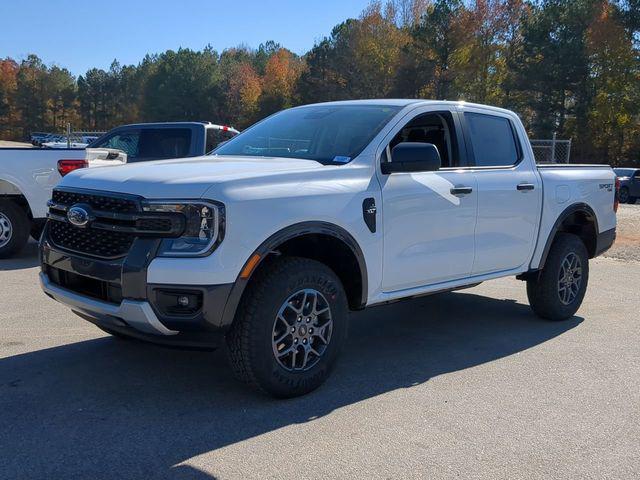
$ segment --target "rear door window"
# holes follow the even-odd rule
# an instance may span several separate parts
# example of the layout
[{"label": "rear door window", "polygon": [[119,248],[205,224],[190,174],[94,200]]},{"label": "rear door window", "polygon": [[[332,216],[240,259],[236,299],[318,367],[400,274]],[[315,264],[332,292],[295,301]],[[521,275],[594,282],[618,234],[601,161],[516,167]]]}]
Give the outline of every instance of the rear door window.
[{"label": "rear door window", "polygon": [[92,148],[107,148],[120,150],[127,154],[127,162],[132,162],[185,157],[190,155],[192,132],[190,128],[150,128],[146,129],[127,130],[122,132],[118,132],[97,143],[91,145]]},{"label": "rear door window", "polygon": [[150,129],[141,129],[137,157],[132,161],[139,161],[160,159],[179,158],[189,156],[192,134],[191,129],[185,128],[148,128]]},{"label": "rear door window", "polygon": [[509,119],[491,115],[467,112],[464,114],[469,133],[476,166],[511,166],[518,163],[520,156],[514,130]]}]

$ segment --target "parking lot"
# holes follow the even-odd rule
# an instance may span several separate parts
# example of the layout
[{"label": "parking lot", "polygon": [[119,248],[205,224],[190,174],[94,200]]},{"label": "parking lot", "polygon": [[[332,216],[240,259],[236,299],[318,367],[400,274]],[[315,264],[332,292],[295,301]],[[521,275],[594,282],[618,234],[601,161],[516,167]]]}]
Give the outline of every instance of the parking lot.
[{"label": "parking lot", "polygon": [[577,317],[557,324],[536,319],[527,305],[524,284],[512,278],[489,282],[472,289],[373,308],[352,316],[349,339],[339,365],[324,387],[305,397],[282,402],[263,397],[234,382],[221,352],[198,352],[167,349],[108,337],[41,293],[37,280],[36,246],[32,243],[19,259],[0,261],[0,478],[492,478],[561,478],[640,478],[640,299],[639,290],[640,206],[621,206],[619,242],[608,255],[592,262],[589,289]]}]

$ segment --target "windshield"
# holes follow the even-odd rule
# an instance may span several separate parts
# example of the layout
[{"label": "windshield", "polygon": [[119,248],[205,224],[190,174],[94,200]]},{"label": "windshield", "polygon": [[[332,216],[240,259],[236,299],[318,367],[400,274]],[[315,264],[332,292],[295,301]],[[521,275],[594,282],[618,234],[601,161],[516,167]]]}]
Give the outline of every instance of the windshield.
[{"label": "windshield", "polygon": [[634,173],[634,169],[615,168],[614,171],[616,175],[616,176],[621,177],[632,176]]},{"label": "windshield", "polygon": [[298,158],[314,160],[324,164],[340,164],[347,163],[357,156],[390,119],[399,111],[401,107],[373,105],[322,105],[297,108],[282,111],[260,122],[214,150],[213,155]]}]

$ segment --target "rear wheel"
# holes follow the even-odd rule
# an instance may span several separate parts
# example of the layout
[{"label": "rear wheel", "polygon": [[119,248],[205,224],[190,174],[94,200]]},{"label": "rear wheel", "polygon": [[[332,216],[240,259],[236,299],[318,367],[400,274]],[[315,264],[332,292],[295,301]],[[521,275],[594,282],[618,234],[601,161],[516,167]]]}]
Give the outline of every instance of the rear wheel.
[{"label": "rear wheel", "polygon": [[227,351],[231,366],[239,379],[273,396],[282,398],[302,395],[319,387],[329,375],[346,337],[347,329],[347,299],[341,283],[333,271],[320,262],[302,258],[289,257],[275,260],[257,273],[243,299],[232,327],[227,336]]},{"label": "rear wheel", "polygon": [[621,187],[618,193],[618,199],[620,203],[626,203],[630,201],[630,196],[628,187],[624,186],[626,187]]},{"label": "rear wheel", "polygon": [[575,235],[563,233],[557,236],[552,246],[543,269],[536,277],[527,281],[527,293],[530,305],[537,315],[548,320],[562,320],[572,317],[581,305],[587,288],[589,270],[587,250],[580,238]]},{"label": "rear wheel", "polygon": [[22,250],[28,240],[30,224],[29,219],[25,211],[13,202],[6,200],[0,200],[0,258],[8,258]]}]

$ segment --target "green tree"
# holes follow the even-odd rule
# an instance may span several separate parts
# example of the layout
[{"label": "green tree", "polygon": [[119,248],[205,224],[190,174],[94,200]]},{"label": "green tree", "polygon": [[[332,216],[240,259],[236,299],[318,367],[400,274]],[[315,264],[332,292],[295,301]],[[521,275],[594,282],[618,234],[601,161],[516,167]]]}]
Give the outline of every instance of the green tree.
[{"label": "green tree", "polygon": [[600,6],[600,10],[594,18],[586,33],[591,75],[593,81],[594,99],[588,116],[592,131],[598,130],[598,136],[594,135],[593,143],[603,157],[608,159],[615,165],[622,163],[625,153],[633,155],[629,150],[634,150],[632,139],[638,128],[639,103],[640,99],[638,87],[640,76],[637,61],[637,54],[634,50],[631,32],[625,30],[620,13],[611,3],[604,1]]},{"label": "green tree", "polygon": [[457,93],[453,89],[454,74],[452,67],[453,56],[460,43],[458,20],[464,7],[461,0],[437,0],[427,7],[418,24],[414,25],[410,30],[411,40],[403,49],[396,82],[396,92],[398,96],[409,97],[417,97],[452,100],[457,98]]},{"label": "green tree", "polygon": [[516,92],[521,103],[514,106],[521,111],[525,111],[529,128],[534,135],[543,138],[549,138],[555,133],[564,137],[576,136],[581,144],[588,141],[588,112],[592,97],[588,53],[586,48],[585,33],[594,15],[595,0],[547,0],[533,7],[522,17],[522,44],[510,61],[511,79],[510,89]]},{"label": "green tree", "polygon": [[56,131],[63,131],[68,123],[75,124],[77,119],[76,106],[76,80],[68,70],[53,65],[47,72],[45,77],[47,105],[47,118],[46,125]]},{"label": "green tree", "polygon": [[26,60],[21,62],[16,78],[15,106],[21,118],[22,138],[28,138],[31,131],[40,130],[45,130],[48,126],[46,121],[47,105],[47,91],[46,84],[47,68],[37,55],[29,55]]},{"label": "green tree", "polygon": [[216,117],[220,111],[221,98],[219,92],[220,76],[218,66],[218,53],[208,46],[204,51],[198,52],[188,49],[170,50],[158,56],[153,70],[144,83],[141,111],[145,119],[153,121],[203,120]]}]

